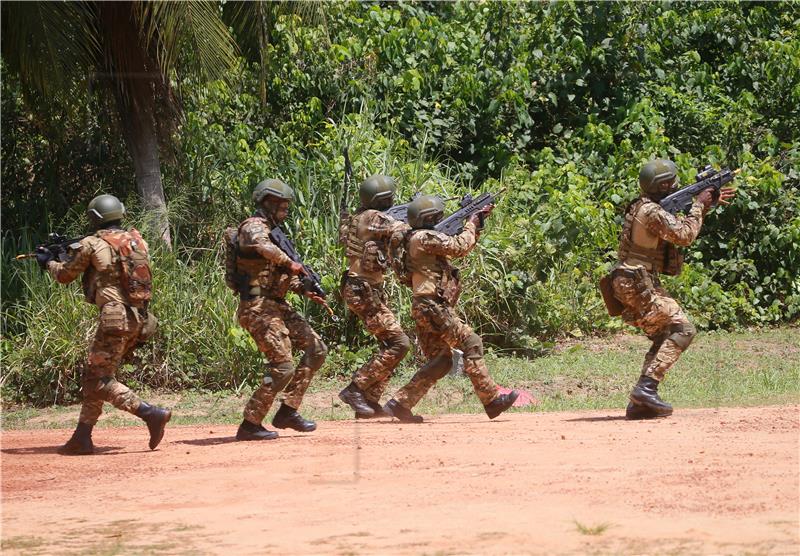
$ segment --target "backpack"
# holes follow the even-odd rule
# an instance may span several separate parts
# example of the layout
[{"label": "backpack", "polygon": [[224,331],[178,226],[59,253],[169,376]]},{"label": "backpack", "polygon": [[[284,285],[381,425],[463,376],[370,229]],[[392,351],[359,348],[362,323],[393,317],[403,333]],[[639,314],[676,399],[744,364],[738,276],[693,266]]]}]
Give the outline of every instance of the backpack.
[{"label": "backpack", "polygon": [[140,234],[134,227],[127,232],[119,232],[102,235],[102,239],[112,247],[119,257],[120,281],[120,286],[127,298],[130,306],[137,308],[145,308],[152,297],[152,275],[149,262],[148,246]]}]

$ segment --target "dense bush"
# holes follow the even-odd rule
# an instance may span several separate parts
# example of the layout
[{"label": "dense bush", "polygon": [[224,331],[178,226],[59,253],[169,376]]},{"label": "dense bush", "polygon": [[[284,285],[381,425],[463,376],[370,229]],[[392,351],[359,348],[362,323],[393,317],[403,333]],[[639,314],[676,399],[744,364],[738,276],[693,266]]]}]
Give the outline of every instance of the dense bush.
[{"label": "dense bush", "polygon": [[[357,181],[377,171],[398,177],[401,199],[421,190],[449,197],[488,189],[505,191],[478,249],[463,263],[466,287],[461,309],[493,346],[536,355],[556,337],[620,329],[621,321],[607,317],[595,284],[614,262],[623,206],[636,196],[639,165],[656,155],[675,159],[684,184],[706,163],[741,168],[735,203],[710,215],[680,277],[664,280],[701,328],[730,328],[795,321],[800,313],[800,54],[800,10],[792,3],[404,3],[392,4],[329,4],[325,28],[283,16],[272,31],[263,69],[244,60],[228,81],[202,85],[189,78],[179,84],[185,117],[164,170],[175,240],[174,251],[157,250],[154,260],[158,290],[154,308],[163,326],[153,345],[140,351],[135,381],[166,387],[238,388],[259,375],[260,358],[249,336],[234,323],[235,301],[221,281],[219,239],[223,228],[248,214],[251,187],[264,176],[280,176],[298,192],[290,226],[298,247],[322,273],[326,287],[334,291],[345,262],[335,239],[343,188],[342,148],[349,146]],[[130,170],[119,157],[118,141],[101,135],[112,128],[99,111],[81,105],[46,123],[60,131],[50,135],[31,100],[24,101],[12,81],[3,79],[3,221],[13,225],[3,235],[3,391],[8,397],[42,402],[67,399],[76,392],[68,378],[80,365],[94,314],[72,288],[58,287],[30,268],[9,262],[13,254],[44,233],[43,221],[79,229],[79,206],[101,188],[131,184]],[[334,349],[325,373],[344,373],[363,358],[364,334],[352,317],[334,323],[316,306],[305,308]],[[408,292],[391,283],[392,298],[408,326]],[[269,76],[266,105],[259,98],[260,70]],[[95,159],[74,154],[94,144]],[[16,227],[26,221],[32,227],[23,234]],[[343,316],[340,300],[333,298],[334,309]],[[63,199],[80,204],[70,212]],[[49,175],[48,188],[36,188]]]}]

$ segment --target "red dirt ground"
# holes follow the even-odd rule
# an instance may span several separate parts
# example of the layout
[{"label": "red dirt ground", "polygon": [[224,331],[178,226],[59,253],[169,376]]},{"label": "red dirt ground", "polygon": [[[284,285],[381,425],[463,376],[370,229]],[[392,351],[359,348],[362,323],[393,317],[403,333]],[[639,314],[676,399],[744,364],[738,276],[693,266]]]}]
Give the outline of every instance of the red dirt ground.
[{"label": "red dirt ground", "polygon": [[395,422],[323,422],[313,434],[286,433],[279,440],[262,443],[235,443],[230,425],[171,427],[157,452],[147,450],[144,428],[98,429],[94,436],[101,453],[91,457],[61,457],[54,450],[69,436],[66,430],[2,432],[2,552],[9,554],[89,553],[366,554],[473,554],[674,553],[687,554],[800,554],[800,493],[799,488],[800,406],[680,410],[671,418],[654,422],[626,422],[617,412],[513,413],[491,422],[482,415],[435,416],[422,425],[402,425]]}]

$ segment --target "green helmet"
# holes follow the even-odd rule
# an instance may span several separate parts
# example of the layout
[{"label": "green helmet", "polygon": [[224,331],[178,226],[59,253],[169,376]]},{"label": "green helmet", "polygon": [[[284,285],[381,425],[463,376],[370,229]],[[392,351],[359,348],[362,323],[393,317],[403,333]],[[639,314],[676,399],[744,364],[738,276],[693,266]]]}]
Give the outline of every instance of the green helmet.
[{"label": "green helmet", "polygon": [[429,195],[424,195],[416,198],[408,205],[407,216],[409,225],[415,229],[433,227],[442,217],[444,213],[444,203],[440,197]]},{"label": "green helmet", "polygon": [[265,197],[272,196],[282,200],[293,201],[294,193],[292,188],[282,181],[277,179],[266,179],[258,184],[254,189],[252,196],[253,200],[257,205],[261,204]]},{"label": "green helmet", "polygon": [[359,190],[359,194],[361,205],[366,208],[381,209],[390,207],[397,187],[393,178],[385,175],[373,175],[365,180],[361,185]]},{"label": "green helmet", "polygon": [[641,169],[639,175],[639,182],[641,190],[651,198],[658,199],[669,193],[677,182],[677,169],[675,165],[672,161],[665,159],[655,159],[644,164]]},{"label": "green helmet", "polygon": [[87,214],[93,228],[98,228],[107,223],[121,220],[125,212],[125,208],[123,204],[117,197],[107,194],[97,196],[91,200],[87,208]]}]

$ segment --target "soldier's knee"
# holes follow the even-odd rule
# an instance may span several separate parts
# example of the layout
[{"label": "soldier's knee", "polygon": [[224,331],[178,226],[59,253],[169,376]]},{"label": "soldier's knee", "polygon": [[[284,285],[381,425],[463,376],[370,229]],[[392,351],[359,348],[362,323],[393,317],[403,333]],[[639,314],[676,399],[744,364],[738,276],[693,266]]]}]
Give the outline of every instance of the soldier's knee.
[{"label": "soldier's knee", "polygon": [[481,338],[478,334],[473,332],[462,344],[463,355],[465,359],[479,359],[483,358],[483,343]]},{"label": "soldier's knee", "polygon": [[275,392],[280,392],[288,385],[294,373],[295,368],[293,364],[290,360],[289,362],[283,362],[271,365],[269,374],[264,379],[264,384],[270,387]]},{"label": "soldier's knee", "polygon": [[692,342],[697,332],[695,326],[688,322],[686,323],[675,324],[670,327],[668,339],[675,343],[681,350],[686,350]]},{"label": "soldier's knee", "polygon": [[305,363],[310,369],[315,370],[319,369],[325,361],[328,353],[328,349],[325,343],[319,338],[315,338],[306,350],[303,358]]}]

